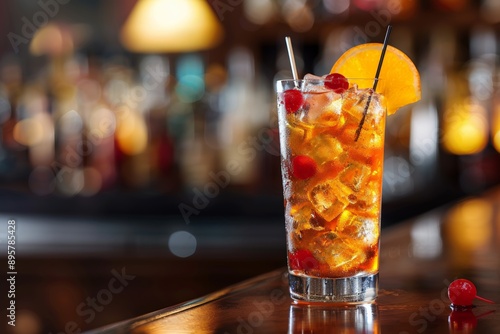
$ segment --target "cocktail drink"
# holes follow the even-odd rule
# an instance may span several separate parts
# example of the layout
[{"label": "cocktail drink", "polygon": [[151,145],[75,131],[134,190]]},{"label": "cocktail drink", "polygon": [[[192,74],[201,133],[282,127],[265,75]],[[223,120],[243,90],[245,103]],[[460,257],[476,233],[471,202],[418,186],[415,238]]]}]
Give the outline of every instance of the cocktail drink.
[{"label": "cocktail drink", "polygon": [[282,80],[277,82],[278,115],[281,147],[281,158],[286,230],[290,292],[293,299],[311,302],[359,303],[373,301],[377,296],[379,261],[379,250],[384,150],[384,138],[388,101],[384,95],[374,90],[374,78],[352,79],[336,73],[321,77],[307,76],[302,80]]},{"label": "cocktail drink", "polygon": [[321,300],[325,298],[341,302],[360,302],[374,299],[376,293],[378,268],[384,136],[386,113],[385,98],[369,88],[359,88],[360,81],[365,86],[374,79],[346,80],[347,88],[330,88],[333,82],[322,79],[308,79],[299,81],[278,81],[278,106],[281,141],[281,151],[288,252],[289,277],[292,284],[292,296],[298,299]]}]

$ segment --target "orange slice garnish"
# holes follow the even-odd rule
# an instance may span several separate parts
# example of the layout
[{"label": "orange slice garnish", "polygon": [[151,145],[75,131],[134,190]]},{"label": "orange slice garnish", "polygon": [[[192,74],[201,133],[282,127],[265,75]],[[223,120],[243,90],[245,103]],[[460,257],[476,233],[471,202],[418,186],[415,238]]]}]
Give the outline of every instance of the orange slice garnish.
[{"label": "orange slice garnish", "polygon": [[[379,78],[380,79],[376,91],[385,96],[387,103],[387,114],[392,114],[402,107],[420,100],[421,96],[420,75],[411,59],[401,51],[391,46],[387,46],[385,55]],[[343,75],[347,78],[374,78],[376,73],[382,50],[383,45],[379,43],[368,43],[356,46],[346,51],[336,62],[333,66],[330,73],[339,73]],[[374,82],[366,81],[359,81],[364,83],[357,84],[361,88],[371,88]]]}]

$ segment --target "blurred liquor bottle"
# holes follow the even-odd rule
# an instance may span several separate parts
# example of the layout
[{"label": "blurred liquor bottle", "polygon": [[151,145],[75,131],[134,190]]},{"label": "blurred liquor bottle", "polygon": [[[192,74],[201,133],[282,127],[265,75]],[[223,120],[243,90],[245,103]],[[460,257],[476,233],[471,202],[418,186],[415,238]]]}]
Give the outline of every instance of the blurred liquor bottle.
[{"label": "blurred liquor bottle", "polygon": [[5,56],[1,61],[0,68],[0,166],[0,180],[10,185],[14,182],[24,181],[29,171],[29,162],[27,153],[24,146],[17,141],[14,136],[15,126],[18,120],[18,108],[19,100],[23,92],[23,75],[20,62],[14,57]]},{"label": "blurred liquor bottle", "polygon": [[443,134],[442,141],[445,151],[456,156],[458,171],[458,177],[457,181],[463,191],[468,192],[480,191],[493,184],[500,181],[497,171],[500,167],[500,157],[493,147],[491,140],[494,129],[491,125],[494,118],[496,72],[498,67],[496,52],[497,46],[495,33],[491,28],[473,27],[470,32],[469,49],[469,61],[448,76],[447,89],[443,119]]},{"label": "blurred liquor bottle", "polygon": [[264,131],[268,121],[269,112],[265,97],[262,93],[262,86],[257,82],[254,58],[252,51],[246,48],[239,47],[232,49],[227,60],[228,76],[227,86],[222,91],[220,110],[221,114],[218,132],[220,147],[220,168],[227,171],[231,177],[231,187],[249,190],[253,188],[258,184],[259,178],[264,171],[259,169],[265,152],[265,140],[260,134]]}]

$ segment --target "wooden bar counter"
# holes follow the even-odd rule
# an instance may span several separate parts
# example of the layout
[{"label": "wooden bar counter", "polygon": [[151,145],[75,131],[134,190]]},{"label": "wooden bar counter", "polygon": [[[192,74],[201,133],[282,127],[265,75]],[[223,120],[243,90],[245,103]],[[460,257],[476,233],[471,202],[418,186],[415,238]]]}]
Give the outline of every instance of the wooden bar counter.
[{"label": "wooden bar counter", "polygon": [[[95,330],[91,333],[131,333],[142,334],[165,333],[236,333],[240,334],[263,333],[500,333],[500,189],[494,189],[479,197],[468,198],[382,230],[379,298],[375,303],[344,307],[340,306],[295,304],[289,297],[286,268],[279,269],[211,294],[204,297]],[[461,311],[452,311],[447,294],[448,284],[456,278],[466,278],[474,282],[480,296],[493,300],[495,305],[475,300],[474,307]],[[164,289],[176,289],[167,285]]]}]

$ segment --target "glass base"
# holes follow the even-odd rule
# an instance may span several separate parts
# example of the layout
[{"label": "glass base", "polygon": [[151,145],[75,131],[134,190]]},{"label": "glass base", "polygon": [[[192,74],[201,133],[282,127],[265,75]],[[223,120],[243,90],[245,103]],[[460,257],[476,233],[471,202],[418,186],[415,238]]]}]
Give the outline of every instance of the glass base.
[{"label": "glass base", "polygon": [[377,295],[378,289],[378,274],[362,276],[356,276],[344,278],[324,278],[300,276],[289,273],[290,292],[292,299],[299,301],[312,302],[345,303],[365,303],[374,301]]}]

